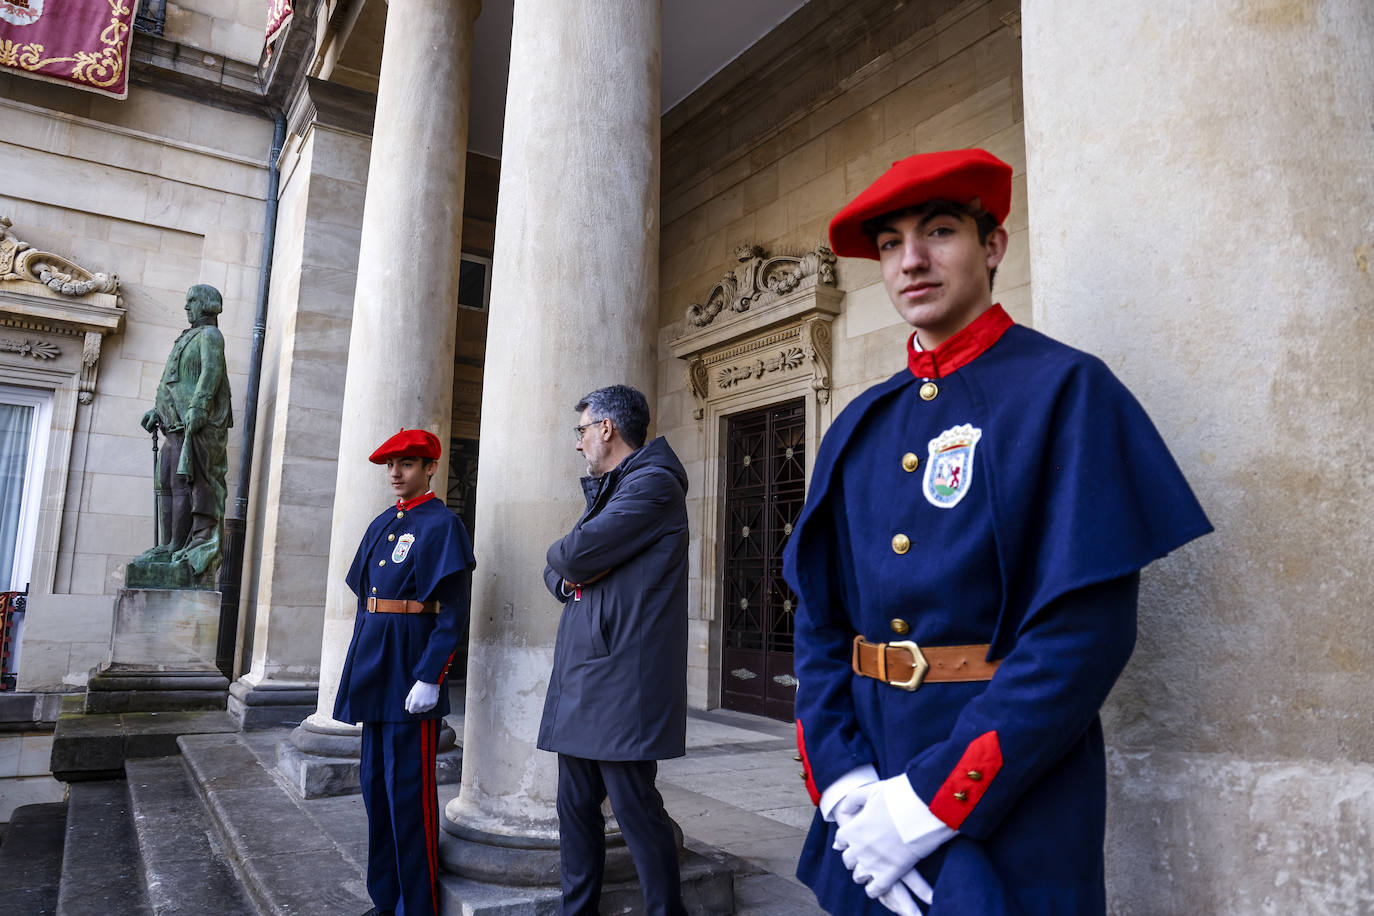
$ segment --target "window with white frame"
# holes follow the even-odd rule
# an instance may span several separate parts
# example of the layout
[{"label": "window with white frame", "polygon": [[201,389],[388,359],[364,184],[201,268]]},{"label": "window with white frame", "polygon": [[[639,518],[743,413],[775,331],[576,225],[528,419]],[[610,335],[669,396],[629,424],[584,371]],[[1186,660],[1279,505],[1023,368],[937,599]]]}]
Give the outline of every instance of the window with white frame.
[{"label": "window with white frame", "polygon": [[38,515],[52,410],[52,391],[0,384],[0,590],[27,590],[36,537]]}]

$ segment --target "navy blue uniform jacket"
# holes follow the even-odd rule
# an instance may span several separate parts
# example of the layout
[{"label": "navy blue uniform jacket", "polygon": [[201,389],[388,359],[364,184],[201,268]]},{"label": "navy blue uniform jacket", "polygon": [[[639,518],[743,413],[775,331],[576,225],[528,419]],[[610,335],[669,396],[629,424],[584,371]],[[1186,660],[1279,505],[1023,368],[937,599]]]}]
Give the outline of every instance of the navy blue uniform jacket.
[{"label": "navy blue uniform jacket", "polygon": [[[564,602],[538,740],[538,748],[587,759],[617,761],[663,760],[685,754],[688,547],[689,533],[685,501],[687,474],[665,439],[656,437],[599,479],[582,479],[588,508],[572,530],[548,549],[544,579],[552,595]],[[603,573],[607,574],[581,589],[581,600],[563,598],[559,581],[584,582]]]},{"label": "navy blue uniform jacket", "polygon": [[[1105,906],[1102,871],[1105,777],[1099,708],[1134,647],[1137,574],[1148,563],[1211,528],[1148,416],[1100,360],[1014,325],[980,356],[936,382],[940,393],[929,401],[918,396],[921,383],[907,369],[863,393],[836,419],[821,445],[805,505],[784,555],[784,575],[797,594],[796,651],[798,731],[813,797],[847,771],[871,763],[883,779],[904,772],[933,813],[959,833],[918,866],[936,890],[932,914],[1101,913]],[[928,683],[912,693],[851,673],[849,654],[855,633],[875,642],[906,639],[932,646],[989,643],[1001,666],[990,682]],[[816,814],[797,871],[831,913],[887,913],[864,895],[831,847],[835,828]],[[891,544],[896,533],[908,536],[911,548],[899,554]],[[894,635],[894,618],[910,625],[910,635]],[[903,465],[907,451],[920,459],[917,471]]]},{"label": "navy blue uniform jacket", "polygon": [[[333,716],[339,722],[401,722],[442,717],[450,711],[446,690],[440,689],[438,705],[420,716],[405,712],[404,700],[416,681],[442,684],[468,618],[468,580],[475,563],[469,539],[461,520],[436,497],[403,511],[393,505],[370,522],[345,581],[359,598],[354,631],[343,668]],[[365,599],[374,595],[379,598],[440,601],[438,614],[369,613]]]}]

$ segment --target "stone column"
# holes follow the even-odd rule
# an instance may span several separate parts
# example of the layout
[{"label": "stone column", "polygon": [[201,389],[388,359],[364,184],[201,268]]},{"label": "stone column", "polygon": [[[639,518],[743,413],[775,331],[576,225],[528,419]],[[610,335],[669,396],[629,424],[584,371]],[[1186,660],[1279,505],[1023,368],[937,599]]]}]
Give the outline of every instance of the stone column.
[{"label": "stone column", "polygon": [[[574,449],[575,402],[588,390],[615,382],[635,385],[654,403],[659,229],[660,7],[658,0],[519,0],[515,3],[486,360],[475,540],[478,563],[475,577],[461,795],[446,807],[445,829],[452,835],[481,843],[543,849],[543,868],[552,849],[552,882],[557,883],[556,758],[535,748],[560,608],[541,582],[547,546],[570,528],[584,506],[577,481],[586,467]],[[466,875],[509,883],[536,883],[539,878],[499,855],[486,859],[474,848],[455,851],[451,840],[444,849],[448,866]]]},{"label": "stone column", "polygon": [[[304,750],[328,753],[346,749],[357,729],[333,721],[331,714],[355,616],[356,598],[343,581],[366,525],[392,499],[383,474],[366,456],[401,426],[427,428],[447,444],[449,432],[473,28],[480,0],[392,0],[389,4],[361,236],[332,519],[317,709],[292,739]],[[432,481],[436,492],[444,492],[445,462]],[[345,739],[316,741],[312,736]]]},{"label": "stone column", "polygon": [[1305,912],[1318,901],[1331,912],[1358,912],[1374,897],[1374,721],[1367,712],[1369,660],[1374,654],[1368,595],[1374,576],[1374,488],[1368,432],[1374,425],[1374,384],[1368,369],[1374,346],[1374,53],[1374,8],[1365,0],[1327,0],[1323,3],[1173,0],[1104,6],[1091,0],[1023,0],[1024,80],[1034,312],[1037,328],[1102,356],[1151,412],[1218,531],[1150,568],[1143,577],[1139,643],[1104,715],[1109,745],[1108,910],[1120,912]]},{"label": "stone column", "polygon": [[251,650],[249,670],[230,687],[229,712],[245,730],[298,722],[316,708],[329,543],[319,535],[332,521],[339,434],[361,229],[358,218],[364,204],[375,95],[308,77],[289,113],[290,136],[280,158],[286,180],[281,189],[259,411],[259,432],[245,546],[244,589],[240,604],[241,638]]}]

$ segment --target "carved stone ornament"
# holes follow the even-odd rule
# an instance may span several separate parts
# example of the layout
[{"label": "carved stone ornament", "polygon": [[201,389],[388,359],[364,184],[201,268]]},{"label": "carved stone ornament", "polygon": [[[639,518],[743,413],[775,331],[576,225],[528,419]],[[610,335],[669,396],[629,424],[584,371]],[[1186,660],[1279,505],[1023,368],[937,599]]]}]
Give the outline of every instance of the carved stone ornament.
[{"label": "carved stone ornament", "polygon": [[690,304],[686,315],[689,325],[700,328],[709,324],[723,311],[738,313],[754,308],[764,307],[801,287],[806,279],[815,278],[812,282],[834,287],[836,255],[824,246],[804,255],[767,257],[759,245],[746,245],[736,248],[735,256],[740,265],[727,272],[711,290],[703,304]]},{"label": "carved stone ornament", "polygon": [[38,250],[15,235],[11,219],[0,215],[0,327],[17,333],[0,337],[0,354],[16,354],[22,359],[59,365],[67,361],[65,347],[35,334],[79,339],[80,361],[69,370],[77,375],[77,400],[88,405],[93,398],[103,336],[122,330],[126,310],[122,308],[117,275],[89,271],[63,256]]},{"label": "carved stone ornament", "polygon": [[[828,404],[831,384],[831,324],[844,294],[835,287],[834,255],[824,247],[800,257],[766,257],[759,246],[744,246],[735,251],[739,265],[713,288],[704,305],[692,305],[687,312],[688,331],[669,344],[674,355],[686,360],[686,384],[698,404],[693,416],[703,418],[707,401],[744,390],[789,383],[800,373],[809,374],[809,384],[819,404]],[[727,322],[721,312],[735,312]]]},{"label": "carved stone ornament", "polygon": [[0,338],[0,351],[17,353],[23,356],[28,356],[41,361],[54,359],[61,354],[60,348],[56,345],[46,341],[32,341],[28,339],[19,340],[7,338]]},{"label": "carved stone ornament", "polygon": [[40,283],[64,296],[82,297],[94,292],[115,294],[118,289],[118,276],[113,274],[92,273],[59,255],[37,250],[17,237],[12,231],[12,221],[7,217],[0,217],[0,281],[27,280]]}]

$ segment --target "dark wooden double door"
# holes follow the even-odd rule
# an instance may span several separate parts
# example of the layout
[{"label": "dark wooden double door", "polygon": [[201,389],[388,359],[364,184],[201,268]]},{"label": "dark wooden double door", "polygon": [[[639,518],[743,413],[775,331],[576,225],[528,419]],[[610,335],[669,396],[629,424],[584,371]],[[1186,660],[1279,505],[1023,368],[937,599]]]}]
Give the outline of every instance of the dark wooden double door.
[{"label": "dark wooden double door", "polygon": [[797,682],[793,667],[793,623],[797,600],[782,577],[782,552],[803,505],[805,494],[805,402],[799,400],[727,417],[724,525],[722,530],[723,624],[722,705],[727,708],[791,721]]}]

